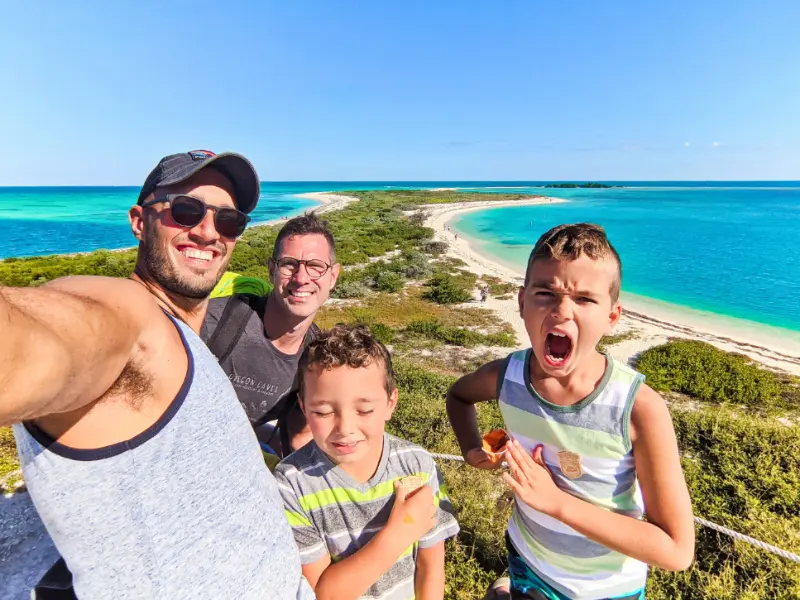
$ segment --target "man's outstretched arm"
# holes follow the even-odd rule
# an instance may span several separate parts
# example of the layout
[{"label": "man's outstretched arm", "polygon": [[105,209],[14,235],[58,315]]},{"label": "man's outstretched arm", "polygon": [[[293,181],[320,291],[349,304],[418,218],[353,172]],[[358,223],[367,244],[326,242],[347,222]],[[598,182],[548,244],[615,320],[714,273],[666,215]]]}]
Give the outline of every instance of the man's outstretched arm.
[{"label": "man's outstretched arm", "polygon": [[102,396],[116,380],[132,356],[146,324],[158,310],[152,296],[137,283],[129,280],[97,277],[72,277],[54,281],[40,288],[0,288],[0,426],[55,413],[76,409]]}]

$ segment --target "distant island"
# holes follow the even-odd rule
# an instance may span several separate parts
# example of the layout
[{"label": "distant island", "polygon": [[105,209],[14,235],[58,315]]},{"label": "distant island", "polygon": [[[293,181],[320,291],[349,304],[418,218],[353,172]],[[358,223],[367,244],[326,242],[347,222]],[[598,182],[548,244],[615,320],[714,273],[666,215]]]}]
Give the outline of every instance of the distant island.
[{"label": "distant island", "polygon": [[581,184],[573,183],[561,183],[557,184],[548,184],[543,187],[548,188],[606,188],[623,187],[599,183],[585,183]]}]

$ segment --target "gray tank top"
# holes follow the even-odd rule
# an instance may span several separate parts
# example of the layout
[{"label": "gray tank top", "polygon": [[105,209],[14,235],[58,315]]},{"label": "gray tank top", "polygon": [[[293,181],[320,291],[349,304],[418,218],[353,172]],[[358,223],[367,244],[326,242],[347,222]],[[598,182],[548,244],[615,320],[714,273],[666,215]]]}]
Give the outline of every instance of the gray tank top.
[{"label": "gray tank top", "polygon": [[255,435],[227,377],[199,337],[184,324],[173,320],[180,332],[189,359],[185,383],[167,410],[150,428],[130,440],[99,449],[74,449],[58,443],[30,423],[13,426],[26,484],[42,520],[73,575],[74,588],[80,600],[226,598],[249,599],[303,599],[315,597],[301,573],[299,557],[275,482],[265,465]]}]

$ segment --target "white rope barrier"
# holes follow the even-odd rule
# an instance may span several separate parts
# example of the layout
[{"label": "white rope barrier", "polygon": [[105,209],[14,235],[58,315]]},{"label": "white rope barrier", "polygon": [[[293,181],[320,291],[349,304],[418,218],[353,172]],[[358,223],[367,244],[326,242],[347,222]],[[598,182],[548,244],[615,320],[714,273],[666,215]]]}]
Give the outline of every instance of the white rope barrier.
[{"label": "white rope barrier", "polygon": [[[736,540],[750,544],[770,553],[777,555],[793,562],[800,563],[800,555],[792,553],[751,537],[714,523],[700,517],[694,516],[694,521],[699,524],[729,536]],[[430,453],[435,459],[450,460],[460,462],[465,462],[463,457],[458,455]]]}]

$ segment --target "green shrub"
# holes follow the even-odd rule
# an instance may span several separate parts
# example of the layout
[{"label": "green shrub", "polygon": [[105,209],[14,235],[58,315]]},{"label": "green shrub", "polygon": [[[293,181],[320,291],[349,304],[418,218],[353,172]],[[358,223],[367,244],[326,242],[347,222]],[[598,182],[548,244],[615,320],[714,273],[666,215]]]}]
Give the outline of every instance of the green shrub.
[{"label": "green shrub", "polygon": [[486,334],[484,338],[483,343],[490,346],[511,347],[515,347],[519,344],[515,334],[504,330],[503,332]]},{"label": "green shrub", "polygon": [[427,214],[423,211],[417,211],[408,217],[409,221],[413,224],[419,226],[423,225],[427,218]]},{"label": "green shrub", "polygon": [[421,319],[410,322],[406,328],[407,332],[418,334],[430,339],[437,340],[449,345],[467,347],[473,347],[480,344],[492,346],[513,346],[517,343],[514,335],[507,331],[486,334],[462,327],[445,326],[436,320],[428,319]]},{"label": "green shrub", "polygon": [[394,340],[396,333],[394,329],[385,325],[378,323],[370,325],[370,330],[373,336],[379,341],[384,344],[390,344]]},{"label": "green shrub", "polygon": [[[672,410],[672,416],[683,457],[682,462],[695,513],[711,521],[795,553],[800,552],[800,428],[785,426],[774,419],[744,415],[732,407],[705,407],[699,410]],[[800,599],[800,566],[704,527],[697,527],[696,562],[690,570],[680,573],[668,573],[655,569],[648,589],[648,598],[663,600],[675,598],[737,600],[741,598],[764,599]]]},{"label": "green shrub", "polygon": [[681,340],[667,343],[644,351],[637,360],[637,369],[646,375],[648,384],[656,390],[681,392],[705,401],[742,404],[754,407],[772,407],[783,404],[782,394],[784,386],[780,378],[775,374],[759,367],[746,357],[722,351],[705,342]]},{"label": "green shrub", "polygon": [[335,298],[344,299],[361,298],[365,296],[369,293],[369,289],[363,282],[350,280],[351,281],[338,281],[331,293],[331,297]]},{"label": "green shrub", "polygon": [[433,267],[430,263],[429,257],[422,252],[415,250],[410,250],[402,253],[401,257],[392,262],[397,264],[396,270],[407,279],[421,279],[430,276],[433,272]]},{"label": "green shrub", "polygon": [[95,275],[115,277],[124,277],[133,272],[136,256],[135,250],[111,251],[99,250],[91,253],[71,255],[58,255],[22,258],[0,261],[0,285],[23,287],[42,284],[53,279],[70,275]]},{"label": "green shrub", "polygon": [[20,469],[20,466],[16,449],[15,440],[11,427],[2,427],[0,430],[0,480],[4,479],[12,472]]},{"label": "green shrub", "polygon": [[422,244],[423,251],[429,254],[434,256],[438,256],[443,254],[448,251],[449,245],[447,242],[441,241],[428,240]]},{"label": "green shrub", "polygon": [[637,330],[631,330],[623,333],[603,336],[597,346],[597,351],[603,352],[607,350],[609,346],[612,346],[638,337],[639,331]]},{"label": "green shrub", "polygon": [[438,321],[426,320],[414,320],[407,326],[406,331],[419,334],[430,339],[438,340],[450,345],[469,347],[475,346],[481,342],[484,336],[477,332],[465,328],[457,327],[446,327],[441,325]]},{"label": "green shrub", "polygon": [[495,283],[489,284],[489,292],[492,296],[497,297],[502,297],[508,294],[512,294],[518,290],[519,286],[515,284],[507,282],[502,282],[500,283]]},{"label": "green shrub", "polygon": [[376,290],[391,293],[397,292],[403,288],[405,284],[403,277],[396,273],[391,271],[387,271],[378,275],[375,285]]},{"label": "green shrub", "polygon": [[429,338],[436,338],[441,330],[441,326],[437,320],[422,319],[418,320],[415,320],[408,324],[405,330],[422,335]]},{"label": "green shrub", "polygon": [[471,291],[450,274],[437,274],[428,283],[429,288],[425,295],[425,298],[439,304],[452,304],[461,303],[469,301],[472,297]]}]

